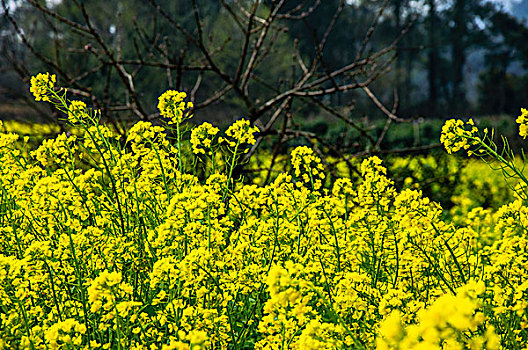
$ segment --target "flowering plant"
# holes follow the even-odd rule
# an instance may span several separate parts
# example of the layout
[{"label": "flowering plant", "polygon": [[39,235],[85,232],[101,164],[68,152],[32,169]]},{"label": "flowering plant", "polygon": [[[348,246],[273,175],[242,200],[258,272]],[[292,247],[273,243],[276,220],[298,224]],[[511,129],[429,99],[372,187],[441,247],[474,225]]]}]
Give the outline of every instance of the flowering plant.
[{"label": "flowering plant", "polygon": [[[68,100],[50,85],[39,96],[47,96],[72,122],[72,135],[62,135],[47,141],[27,157],[16,150],[17,134],[0,132],[0,349],[375,349],[469,348],[473,349],[524,348],[528,343],[528,285],[526,281],[528,254],[528,209],[521,197],[495,211],[473,211],[460,227],[447,220],[440,205],[423,196],[418,189],[397,190],[380,158],[370,157],[361,161],[358,182],[344,177],[326,185],[322,160],[306,147],[292,151],[293,174],[281,173],[269,184],[261,186],[236,181],[230,187],[231,171],[256,130],[245,121],[235,123],[220,145],[207,135],[215,152],[226,152],[228,161],[200,179],[180,159],[186,146],[184,137],[170,138],[171,129],[141,121],[131,127],[125,140],[99,120],[100,114]],[[471,126],[467,135],[456,122],[448,137],[469,138],[471,147],[484,147]],[[205,125],[193,137],[204,146]]]}]

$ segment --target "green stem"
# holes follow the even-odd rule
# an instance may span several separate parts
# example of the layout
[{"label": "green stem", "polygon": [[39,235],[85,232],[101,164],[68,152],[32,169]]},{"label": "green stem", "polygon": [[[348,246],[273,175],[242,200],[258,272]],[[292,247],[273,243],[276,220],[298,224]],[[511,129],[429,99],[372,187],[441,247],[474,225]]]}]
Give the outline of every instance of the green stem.
[{"label": "green stem", "polygon": [[29,327],[29,322],[25,308],[21,301],[17,298],[17,302],[19,305],[19,306],[21,309],[24,320],[26,331],[27,336],[30,343],[31,350],[35,350],[35,346],[32,339],[31,340],[31,335]]},{"label": "green stem", "polygon": [[120,350],[122,347],[121,338],[121,334],[122,332],[120,319],[115,299],[116,297],[114,293],[114,302],[113,300],[114,309],[116,313],[117,332],[118,344],[118,349]]},{"label": "green stem", "polygon": [[181,135],[180,124],[179,122],[175,125],[177,125],[177,141],[178,159],[178,169],[180,173],[180,178],[182,175],[182,166],[181,147]]},{"label": "green stem", "polygon": [[528,179],[517,169],[513,163],[513,161],[511,162],[507,160],[499,154],[493,149],[490,146],[483,142],[483,140],[479,138],[474,138],[472,137],[469,139],[477,141],[481,146],[485,148],[488,153],[512,170],[524,183],[528,185]]},{"label": "green stem", "polygon": [[233,152],[233,157],[232,157],[230,166],[228,178],[225,190],[224,189],[224,193],[222,197],[222,201],[224,201],[226,196],[228,192],[229,187],[231,180],[236,158],[239,145],[239,143],[238,141]]}]

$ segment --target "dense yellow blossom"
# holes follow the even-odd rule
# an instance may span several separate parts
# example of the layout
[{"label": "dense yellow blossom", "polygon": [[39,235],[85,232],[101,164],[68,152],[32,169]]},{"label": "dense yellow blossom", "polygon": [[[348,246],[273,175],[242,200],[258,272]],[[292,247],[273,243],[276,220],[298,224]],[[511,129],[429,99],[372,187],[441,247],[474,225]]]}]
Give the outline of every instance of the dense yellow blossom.
[{"label": "dense yellow blossom", "polygon": [[75,100],[70,102],[72,103],[69,105],[68,112],[68,119],[71,123],[75,123],[81,119],[82,121],[84,115],[87,113],[86,110],[86,104],[82,101]]},{"label": "dense yellow blossom", "polygon": [[324,168],[320,158],[316,155],[315,155],[313,150],[305,146],[299,146],[293,150],[291,154],[292,160],[292,164],[296,178],[298,179],[298,185],[303,185],[313,186],[314,190],[319,190],[322,186],[325,176]]},{"label": "dense yellow blossom", "polygon": [[455,153],[461,149],[468,150],[470,146],[476,144],[475,138],[478,138],[478,129],[476,128],[472,119],[470,119],[465,124],[463,121],[456,119],[451,119],[446,121],[446,122],[442,128],[442,132],[440,140],[446,149],[448,153]]},{"label": "dense yellow blossom", "polygon": [[[377,349],[462,349],[466,348],[475,349],[499,349],[500,340],[495,332],[495,328],[491,325],[486,325],[486,316],[479,309],[481,305],[477,296],[484,294],[486,288],[484,282],[471,281],[466,285],[460,287],[455,295],[447,294],[441,296],[428,308],[420,310],[417,315],[418,323],[403,328],[400,311],[395,311],[380,324],[380,335],[377,341]],[[487,330],[481,335],[473,337],[470,335],[486,326]]]},{"label": "dense yellow blossom", "polygon": [[[255,129],[246,121],[238,121],[225,132],[225,141],[213,150],[228,161],[216,163],[215,172],[200,173],[188,165],[197,163],[186,138],[170,139],[170,129],[141,121],[130,127],[126,139],[95,119],[76,119],[77,132],[57,134],[26,154],[20,151],[20,137],[14,133],[0,132],[0,349],[299,349],[522,349],[528,346],[528,237],[528,210],[520,189],[515,199],[497,209],[477,207],[478,201],[457,212],[456,223],[440,205],[424,196],[420,187],[398,188],[378,156],[358,161],[357,177],[329,179],[321,159],[308,146],[292,149],[290,171],[276,174],[261,186],[233,179],[231,171],[242,150],[255,143]],[[446,134],[459,140],[444,140],[452,149],[465,148],[464,137],[471,142],[472,128],[463,132],[452,129],[468,125],[453,123]],[[200,142],[208,150],[219,130],[211,128]],[[168,93],[164,98],[178,108],[185,96]],[[73,104],[58,97],[65,114]],[[44,86],[43,96],[55,87]],[[174,155],[192,158],[186,163]]]},{"label": "dense yellow blossom", "polygon": [[193,107],[193,102],[185,102],[184,100],[188,95],[184,92],[180,92],[173,90],[168,90],[159,97],[157,107],[160,112],[161,116],[170,119],[169,124],[177,124],[181,123],[184,119],[185,115],[184,116],[185,111]]},{"label": "dense yellow blossom", "polygon": [[[252,126],[248,120],[244,119],[240,119],[235,122],[225,131],[226,137],[219,138],[219,143],[226,143],[230,147],[234,149],[238,147],[255,145],[256,141],[254,135],[254,133],[260,132],[256,126]],[[247,147],[244,152],[248,151]]]},{"label": "dense yellow blossom", "polygon": [[192,145],[193,153],[198,154],[211,154],[212,150],[212,141],[215,136],[220,130],[209,123],[205,122],[200,125],[192,129],[191,133],[191,137],[190,141]]},{"label": "dense yellow blossom", "polygon": [[31,82],[30,91],[34,96],[36,101],[50,101],[49,96],[51,91],[53,91],[54,85],[56,82],[56,76],[48,73],[40,73],[31,78]]}]

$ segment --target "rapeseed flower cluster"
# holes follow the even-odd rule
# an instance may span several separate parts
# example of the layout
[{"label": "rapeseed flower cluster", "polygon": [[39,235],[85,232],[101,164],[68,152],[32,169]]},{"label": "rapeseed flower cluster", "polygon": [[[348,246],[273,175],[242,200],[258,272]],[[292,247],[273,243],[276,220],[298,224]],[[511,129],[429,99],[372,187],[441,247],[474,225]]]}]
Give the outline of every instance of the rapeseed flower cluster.
[{"label": "rapeseed flower cluster", "polygon": [[31,84],[30,91],[34,96],[36,101],[50,101],[50,95],[52,94],[56,80],[56,76],[48,73],[40,73],[31,78]]},{"label": "rapeseed flower cluster", "polygon": [[192,129],[190,142],[191,142],[193,153],[198,155],[201,154],[212,154],[212,143],[214,138],[220,130],[207,122],[205,122],[200,125]]},{"label": "rapeseed flower cluster", "polygon": [[[18,135],[0,132],[0,349],[343,349],[445,349],[520,349],[528,347],[527,315],[528,211],[521,197],[495,211],[474,209],[458,227],[447,219],[440,205],[426,198],[418,188],[397,189],[380,159],[372,156],[360,162],[360,179],[341,178],[326,184],[321,160],[306,148],[297,148],[292,155],[292,174],[280,173],[268,184],[259,186],[238,181],[230,186],[232,162],[217,164],[216,171],[197,177],[178,156],[183,145],[174,145],[168,128],[141,121],[132,126],[125,140],[94,118],[75,118],[75,133],[48,140],[26,157],[17,152]],[[238,144],[251,144],[254,127],[238,124],[229,136]],[[239,153],[212,141],[215,148],[231,160]],[[68,113],[71,102],[58,98],[63,113]],[[72,107],[71,114],[83,113]],[[308,187],[303,174],[311,180]]]},{"label": "rapeseed flower cluster", "polygon": [[[499,170],[507,182],[509,187],[514,191],[516,196],[528,200],[528,179],[524,173],[524,163],[519,166],[519,159],[516,158],[506,138],[502,137],[503,146],[501,151],[495,142],[494,131],[489,132],[488,129],[484,129],[482,137],[471,119],[465,124],[460,120],[447,120],[442,129],[441,141],[449,153],[456,152],[462,148],[468,151],[468,156],[475,155],[482,158],[487,162],[494,162],[492,168]],[[522,113],[517,119],[519,125],[519,134],[525,138],[527,129],[526,118],[528,111],[523,108]],[[469,126],[470,130],[466,130],[464,126]],[[523,154],[522,162],[526,161]]]},{"label": "rapeseed flower cluster", "polygon": [[[227,144],[228,147],[234,150],[240,147],[247,146],[251,146],[255,144],[256,140],[253,134],[259,132],[259,130],[256,126],[252,126],[248,120],[244,119],[241,119],[234,122],[226,131],[226,137],[219,138],[219,142]],[[246,147],[243,152],[246,153],[250,150]]]},{"label": "rapeseed flower cluster", "polygon": [[173,90],[168,90],[162,94],[159,98],[157,107],[160,111],[160,115],[164,117],[169,119],[169,124],[177,124],[181,123],[184,119],[191,118],[185,115],[185,111],[190,109],[194,106],[192,102],[185,102],[184,100],[188,95],[184,92],[180,92]]},{"label": "rapeseed flower cluster", "polygon": [[86,110],[87,106],[86,105],[83,101],[75,100],[70,102],[70,104],[68,108],[68,120],[73,124],[77,122],[78,118],[82,118],[87,114]]},{"label": "rapeseed flower cluster", "polygon": [[304,185],[309,186],[318,191],[322,187],[325,176],[324,168],[320,158],[315,154],[313,150],[306,146],[300,146],[291,151],[292,164],[295,176],[298,180],[297,185],[300,186]]},{"label": "rapeseed flower cluster", "polygon": [[489,325],[484,333],[479,336],[470,336],[480,327],[485,327],[486,316],[479,310],[482,305],[478,298],[486,289],[484,282],[469,281],[469,283],[457,289],[456,294],[446,294],[441,296],[426,309],[422,309],[417,313],[418,323],[403,327],[402,314],[398,309],[390,314],[380,325],[380,335],[377,339],[377,349],[462,349],[466,348],[475,349],[485,349],[492,350],[500,348],[500,338],[496,335],[494,326]]},{"label": "rapeseed flower cluster", "polygon": [[528,110],[524,108],[521,109],[521,114],[516,120],[516,121],[519,125],[519,135],[525,139],[528,135]]},{"label": "rapeseed flower cluster", "polygon": [[474,122],[471,118],[465,124],[463,121],[456,119],[447,120],[442,129],[442,134],[440,140],[448,153],[455,153],[461,149],[468,150],[473,145],[477,144],[476,139],[478,136],[478,129],[474,126]]}]

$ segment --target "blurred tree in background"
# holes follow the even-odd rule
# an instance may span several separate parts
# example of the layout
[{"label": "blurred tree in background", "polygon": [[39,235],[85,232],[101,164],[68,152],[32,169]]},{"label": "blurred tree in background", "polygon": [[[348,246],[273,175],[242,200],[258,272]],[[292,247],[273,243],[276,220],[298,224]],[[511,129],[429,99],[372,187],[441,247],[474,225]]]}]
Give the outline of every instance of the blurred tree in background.
[{"label": "blurred tree in background", "polygon": [[241,116],[250,117],[262,130],[259,140],[276,150],[289,142],[316,143],[332,153],[359,155],[394,151],[394,134],[387,138],[395,124],[413,120],[412,142],[402,142],[403,150],[423,150],[438,142],[435,131],[426,131],[435,138],[422,142],[424,133],[416,123],[438,117],[444,118],[467,113],[494,114],[509,113],[513,118],[526,101],[528,53],[524,43],[528,35],[527,24],[500,7],[484,0],[355,0],[261,0],[88,0],[82,1],[2,0],[0,76],[1,102],[0,119],[19,115],[40,120],[56,120],[51,111],[27,102],[27,79],[40,70],[56,73],[62,85],[70,87],[71,94],[102,110],[109,121],[117,124],[157,119],[156,98],[167,89],[185,90],[195,102],[195,116],[225,124]]},{"label": "blurred tree in background", "polygon": [[[403,26],[382,40],[373,40],[373,34],[379,29],[386,32],[384,17],[389,2],[373,2],[369,7],[350,4],[345,1],[245,1],[189,0],[54,1],[30,0],[14,2],[3,0],[4,22],[9,24],[3,37],[4,57],[25,82],[34,72],[47,71],[55,73],[63,86],[68,86],[71,94],[92,104],[112,123],[125,124],[134,120],[153,120],[159,117],[155,109],[157,96],[167,89],[186,91],[195,102],[194,112],[201,119],[228,122],[244,115],[260,127],[259,142],[270,138],[275,150],[292,139],[302,143],[316,143],[332,149],[331,141],[305,128],[304,119],[323,113],[355,130],[364,141],[354,146],[353,152],[377,151],[385,134],[351,119],[350,111],[359,91],[371,100],[387,121],[406,121],[395,115],[395,109],[385,106],[369,86],[388,72],[395,57],[395,48],[410,26]],[[332,152],[337,154],[343,151],[333,147]]]}]

